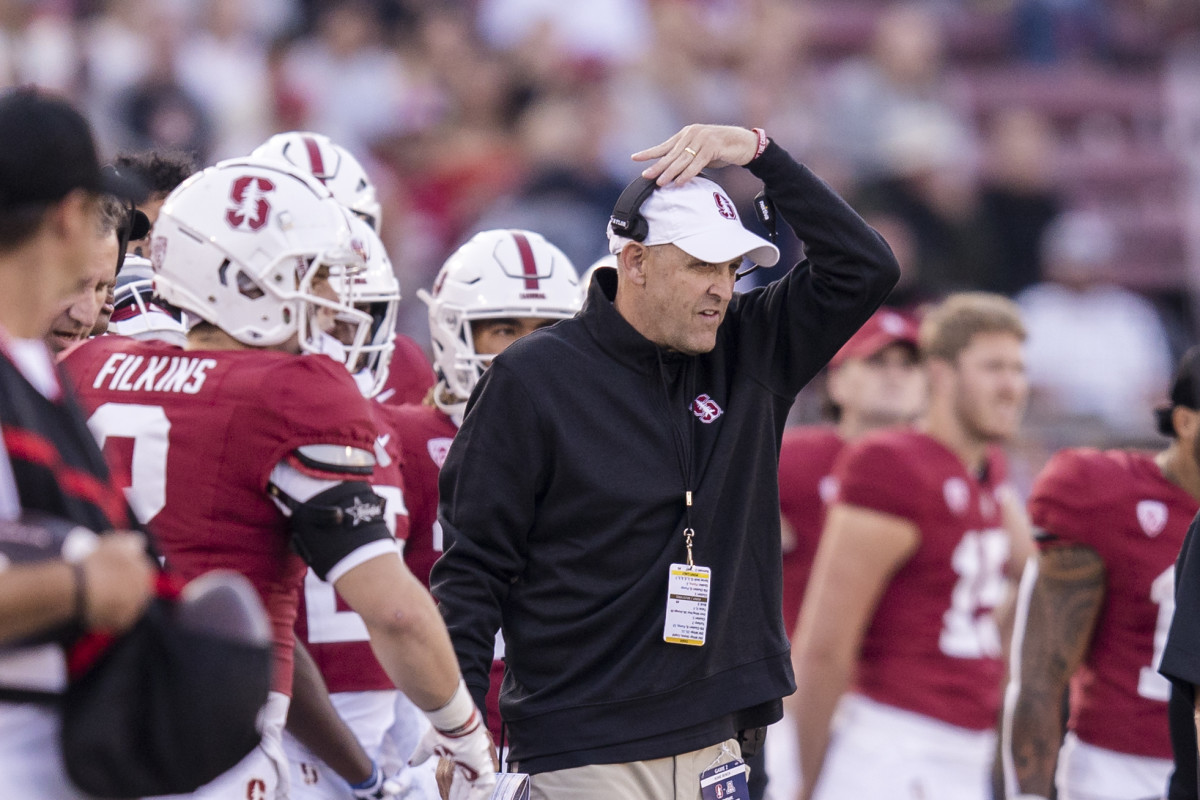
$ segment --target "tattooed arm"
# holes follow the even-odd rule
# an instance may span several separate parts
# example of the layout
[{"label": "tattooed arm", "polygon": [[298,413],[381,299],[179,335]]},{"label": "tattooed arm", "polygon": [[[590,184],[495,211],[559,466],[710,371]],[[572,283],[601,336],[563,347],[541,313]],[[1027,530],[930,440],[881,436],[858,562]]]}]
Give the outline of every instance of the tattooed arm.
[{"label": "tattooed arm", "polygon": [[1061,712],[1065,687],[1087,652],[1105,594],[1105,567],[1097,552],[1080,544],[1045,549],[1027,568],[1020,589],[1002,731],[1002,753],[1008,796],[1050,797],[1052,791],[1056,761],[1063,734]]}]

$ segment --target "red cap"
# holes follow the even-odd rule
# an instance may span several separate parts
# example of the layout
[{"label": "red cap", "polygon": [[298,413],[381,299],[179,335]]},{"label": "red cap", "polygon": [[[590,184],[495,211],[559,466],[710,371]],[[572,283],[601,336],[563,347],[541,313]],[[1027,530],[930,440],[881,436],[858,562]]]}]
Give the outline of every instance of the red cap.
[{"label": "red cap", "polygon": [[862,326],[831,359],[830,366],[837,367],[851,358],[866,359],[872,357],[887,347],[896,344],[906,344],[916,349],[918,345],[918,324],[914,319],[902,313],[887,309],[881,309],[866,321]]}]

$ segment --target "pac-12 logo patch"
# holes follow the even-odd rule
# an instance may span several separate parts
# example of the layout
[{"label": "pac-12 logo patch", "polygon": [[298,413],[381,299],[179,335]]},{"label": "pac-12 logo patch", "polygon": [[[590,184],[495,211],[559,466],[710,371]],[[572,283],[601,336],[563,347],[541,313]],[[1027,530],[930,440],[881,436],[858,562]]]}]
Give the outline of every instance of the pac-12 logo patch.
[{"label": "pac-12 logo patch", "polygon": [[1139,524],[1146,535],[1153,538],[1160,534],[1165,527],[1168,517],[1168,509],[1164,503],[1154,500],[1141,500],[1136,507],[1136,513]]},{"label": "pac-12 logo patch", "polygon": [[440,470],[447,458],[452,439],[445,437],[439,437],[427,440],[427,450],[432,460]]},{"label": "pac-12 logo patch", "polygon": [[970,499],[970,488],[962,478],[952,477],[945,481],[943,488],[943,496],[948,508],[954,513],[961,515],[967,510]]},{"label": "pac-12 logo patch", "polygon": [[256,231],[262,228],[268,220],[271,206],[266,196],[275,190],[274,182],[264,177],[245,175],[235,180],[231,188],[230,199],[235,205],[228,209],[225,219],[234,229],[245,229]]},{"label": "pac-12 logo patch", "polygon": [[692,402],[692,410],[696,417],[706,424],[711,423],[724,413],[718,404],[707,394],[701,394]]}]

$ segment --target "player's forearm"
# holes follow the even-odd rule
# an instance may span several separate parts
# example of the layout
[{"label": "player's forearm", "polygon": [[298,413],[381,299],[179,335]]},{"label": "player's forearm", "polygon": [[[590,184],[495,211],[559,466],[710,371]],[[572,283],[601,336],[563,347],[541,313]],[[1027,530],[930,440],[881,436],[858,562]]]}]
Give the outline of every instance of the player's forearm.
[{"label": "player's forearm", "polygon": [[450,700],[459,684],[460,672],[445,626],[429,594],[397,557],[385,556],[374,559],[356,567],[339,580],[336,588],[347,602],[363,619],[368,629],[372,648],[378,660],[398,688],[421,709],[427,711],[442,707]]},{"label": "player's forearm", "polygon": [[1004,726],[1005,744],[1016,784],[1021,793],[1050,796],[1062,736],[1061,709],[1069,678],[1084,660],[1105,594],[1105,573],[1103,561],[1095,551],[1080,544],[1050,548],[1028,563],[1018,594],[1014,644],[1021,649],[1013,653],[1011,682],[1007,690]]},{"label": "player's forearm", "polygon": [[46,630],[69,621],[76,615],[77,606],[76,592],[78,576],[70,565],[60,560],[41,564],[12,566],[0,574],[0,642],[8,642]]},{"label": "player's forearm", "polygon": [[848,687],[852,666],[845,659],[808,652],[801,649],[794,658],[797,683],[794,708],[802,785],[799,797],[803,800],[811,798],[822,768],[829,742],[830,726],[837,704]]},{"label": "player's forearm", "polygon": [[1010,686],[1009,691],[1014,693],[1011,714],[1006,714],[1003,746],[1007,749],[1006,759],[1011,765],[1015,786],[1009,793],[1049,797],[1052,791],[1058,754],[1062,740],[1061,711],[1065,688],[1063,684],[1052,685],[1045,681],[1032,681],[1032,685]]},{"label": "player's forearm", "polygon": [[326,685],[315,663],[305,648],[297,640],[294,661],[293,693],[287,720],[287,730],[339,775],[349,783],[356,784],[368,778],[373,770],[371,760],[351,730],[337,713],[331,702]]}]

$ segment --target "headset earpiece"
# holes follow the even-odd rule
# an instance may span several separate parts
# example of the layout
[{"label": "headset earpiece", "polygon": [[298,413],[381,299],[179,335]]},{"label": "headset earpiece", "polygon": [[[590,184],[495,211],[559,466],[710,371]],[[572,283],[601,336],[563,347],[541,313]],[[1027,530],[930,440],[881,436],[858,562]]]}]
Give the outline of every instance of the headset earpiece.
[{"label": "headset earpiece", "polygon": [[610,221],[613,232],[617,235],[639,242],[644,241],[648,234],[648,225],[645,219],[640,213],[641,206],[658,185],[654,180],[639,176],[623,190],[614,207]]}]

